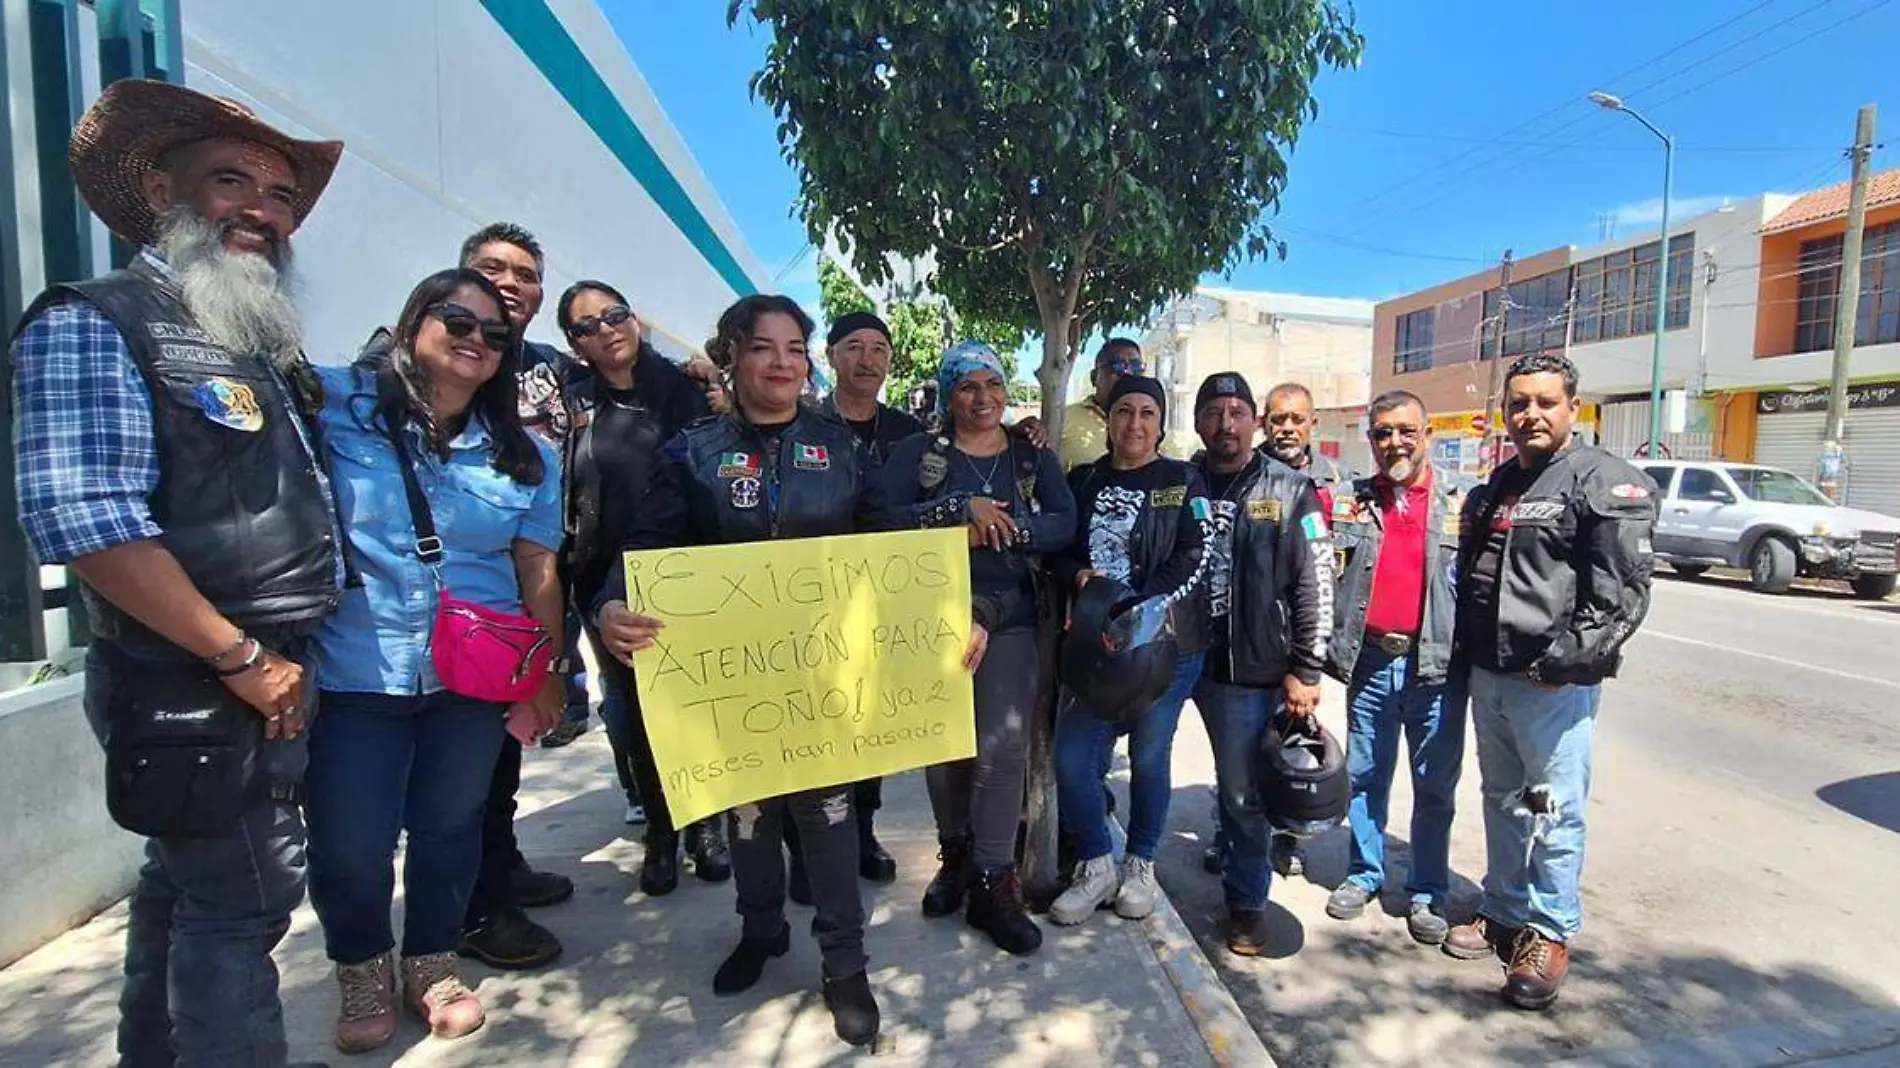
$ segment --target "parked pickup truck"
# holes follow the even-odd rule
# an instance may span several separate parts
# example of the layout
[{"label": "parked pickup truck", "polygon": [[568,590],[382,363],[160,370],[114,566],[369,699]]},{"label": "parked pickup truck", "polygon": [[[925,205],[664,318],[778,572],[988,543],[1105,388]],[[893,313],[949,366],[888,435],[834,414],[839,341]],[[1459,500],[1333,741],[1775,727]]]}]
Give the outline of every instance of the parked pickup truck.
[{"label": "parked pickup truck", "polygon": [[1682,574],[1696,576],[1715,565],[1748,569],[1755,590],[1781,594],[1798,575],[1847,581],[1861,598],[1882,599],[1896,587],[1896,541],[1900,539],[1900,519],[1835,504],[1809,483],[1784,470],[1754,465],[1706,461],[1640,461],[1636,463],[1659,487],[1659,514],[1654,536],[1654,554]]}]

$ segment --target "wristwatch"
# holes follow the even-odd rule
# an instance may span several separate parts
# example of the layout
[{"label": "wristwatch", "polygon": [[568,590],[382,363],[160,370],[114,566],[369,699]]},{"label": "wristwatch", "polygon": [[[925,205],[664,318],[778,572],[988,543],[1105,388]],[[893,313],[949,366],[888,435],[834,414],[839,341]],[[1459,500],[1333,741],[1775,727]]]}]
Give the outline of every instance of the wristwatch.
[{"label": "wristwatch", "polygon": [[573,674],[576,669],[575,658],[564,655],[553,659],[549,666],[549,674],[556,676],[567,676]]}]

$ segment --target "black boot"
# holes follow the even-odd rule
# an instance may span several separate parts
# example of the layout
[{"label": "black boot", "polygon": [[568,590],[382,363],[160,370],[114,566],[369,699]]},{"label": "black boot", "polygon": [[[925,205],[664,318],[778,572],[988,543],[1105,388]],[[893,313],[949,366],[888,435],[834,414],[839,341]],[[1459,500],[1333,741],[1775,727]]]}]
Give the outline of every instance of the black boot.
[{"label": "black boot", "polygon": [[716,996],[730,996],[744,991],[754,986],[761,976],[768,959],[784,956],[789,950],[789,925],[784,925],[776,937],[760,938],[744,938],[720,966],[714,977],[713,986]]},{"label": "black boot", "polygon": [[690,825],[686,832],[686,849],[693,859],[694,873],[699,880],[715,883],[723,882],[731,877],[730,856],[726,841],[723,822],[718,816]]},{"label": "black boot", "polygon": [[963,907],[971,875],[969,867],[971,844],[967,837],[940,840],[940,868],[923,895],[922,912],[926,917],[937,918],[951,915]]},{"label": "black boot", "polygon": [[897,866],[894,858],[881,846],[874,834],[872,813],[860,812],[857,819],[860,839],[860,874],[862,878],[880,884],[888,884],[894,882],[897,876]]},{"label": "black boot", "polygon": [[1014,955],[1031,954],[1041,946],[1044,937],[1040,928],[1028,915],[1020,879],[1013,866],[979,873],[972,886],[966,917],[969,926],[987,933],[998,947]]},{"label": "black boot", "polygon": [[679,842],[676,834],[659,835],[648,835],[641,869],[640,888],[647,897],[658,897],[670,894],[677,888],[679,876]]},{"label": "black boot", "polygon": [[853,1046],[868,1046],[876,1041],[880,1025],[879,1008],[869,986],[867,972],[860,971],[849,977],[825,980],[823,993],[824,999],[834,1018],[834,1029],[840,1039]]},{"label": "black boot", "polygon": [[562,945],[554,934],[528,918],[519,907],[509,907],[477,926],[464,931],[458,950],[459,955],[478,960],[496,969],[522,971],[543,967],[562,953]]},{"label": "black boot", "polygon": [[523,861],[509,874],[510,891],[516,904],[525,908],[545,907],[566,901],[573,896],[575,889],[574,883],[569,877],[555,873],[534,871]]}]

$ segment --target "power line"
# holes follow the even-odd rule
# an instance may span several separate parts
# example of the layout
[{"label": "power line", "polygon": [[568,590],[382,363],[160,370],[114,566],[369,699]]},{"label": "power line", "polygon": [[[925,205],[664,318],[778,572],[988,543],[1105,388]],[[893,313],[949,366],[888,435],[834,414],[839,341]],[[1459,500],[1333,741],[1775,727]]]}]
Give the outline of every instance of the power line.
[{"label": "power line", "polygon": [[[1586,146],[1578,143],[1541,140],[1505,140],[1500,138],[1375,128],[1362,128],[1322,125],[1314,128],[1314,132],[1322,132],[1389,137],[1402,139],[1491,145],[1514,148],[1562,148],[1575,147],[1610,153],[1646,152],[1654,150],[1648,145],[1620,145]],[[1677,152],[1702,153],[1768,154],[1802,154],[1829,150],[1823,146],[1716,146],[1678,145]]]},{"label": "power line", "polygon": [[1648,107],[1659,107],[1724,79],[1740,71],[1786,51],[1816,37],[1839,28],[1893,2],[1893,0],[1874,0],[1874,2],[1837,21],[1760,55],[1660,100],[1648,103]]},{"label": "power line", "polygon": [[1284,232],[1303,235],[1316,239],[1363,251],[1403,258],[1448,262],[1480,263],[1489,264],[1496,262],[1492,258],[1408,251],[1381,246],[1334,234],[1318,231],[1295,225],[1280,223],[1275,228]]}]

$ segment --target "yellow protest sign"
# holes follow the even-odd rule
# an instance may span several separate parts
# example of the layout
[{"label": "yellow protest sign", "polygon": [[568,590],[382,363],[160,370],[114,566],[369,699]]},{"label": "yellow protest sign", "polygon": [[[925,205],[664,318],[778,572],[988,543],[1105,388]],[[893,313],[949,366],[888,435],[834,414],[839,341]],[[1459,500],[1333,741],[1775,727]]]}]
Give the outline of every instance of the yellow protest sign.
[{"label": "yellow protest sign", "polygon": [[751,801],[974,756],[973,681],[961,665],[971,629],[967,534],[958,528],[764,542],[627,553],[625,559],[629,608],[667,624],[654,646],[635,655],[634,665],[642,713],[675,827]]}]

